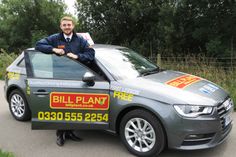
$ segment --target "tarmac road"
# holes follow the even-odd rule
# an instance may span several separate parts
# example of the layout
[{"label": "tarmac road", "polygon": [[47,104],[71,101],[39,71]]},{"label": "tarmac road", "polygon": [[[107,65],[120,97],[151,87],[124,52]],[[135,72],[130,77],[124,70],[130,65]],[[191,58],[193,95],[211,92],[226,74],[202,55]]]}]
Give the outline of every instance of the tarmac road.
[{"label": "tarmac road", "polygon": [[[133,157],[126,149],[121,142],[118,136],[115,136],[103,131],[80,131],[79,134],[83,139],[81,142],[67,141],[63,147],[56,146],[56,136],[54,130],[31,130],[31,122],[18,122],[12,117],[8,108],[8,105],[5,99],[3,89],[4,82],[0,80],[0,144],[0,148],[5,151],[9,151],[14,153],[16,157],[66,157],[64,156],[73,157]],[[165,150],[158,156],[163,157],[235,157],[236,139],[236,129],[234,126],[228,139],[221,145],[211,149],[192,151]],[[236,112],[233,115],[234,123],[236,120]]]}]

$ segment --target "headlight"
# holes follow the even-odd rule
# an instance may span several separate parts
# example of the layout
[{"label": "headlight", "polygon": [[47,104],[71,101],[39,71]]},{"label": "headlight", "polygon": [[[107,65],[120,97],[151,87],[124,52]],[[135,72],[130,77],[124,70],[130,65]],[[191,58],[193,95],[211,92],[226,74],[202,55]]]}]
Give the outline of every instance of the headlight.
[{"label": "headlight", "polygon": [[213,109],[213,107],[206,106],[192,105],[174,105],[175,110],[182,116],[191,118],[200,116],[201,115],[211,114],[211,113]]}]

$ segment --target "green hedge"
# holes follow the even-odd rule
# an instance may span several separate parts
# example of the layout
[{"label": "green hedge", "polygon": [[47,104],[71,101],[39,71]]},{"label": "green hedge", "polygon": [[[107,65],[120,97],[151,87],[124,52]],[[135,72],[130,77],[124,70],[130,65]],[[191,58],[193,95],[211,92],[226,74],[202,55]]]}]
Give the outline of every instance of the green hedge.
[{"label": "green hedge", "polygon": [[0,79],[4,79],[5,75],[6,69],[16,58],[18,55],[14,53],[9,54],[5,51],[2,49],[0,51]]},{"label": "green hedge", "polygon": [[0,157],[14,157],[14,154],[10,152],[3,152],[0,148]]}]

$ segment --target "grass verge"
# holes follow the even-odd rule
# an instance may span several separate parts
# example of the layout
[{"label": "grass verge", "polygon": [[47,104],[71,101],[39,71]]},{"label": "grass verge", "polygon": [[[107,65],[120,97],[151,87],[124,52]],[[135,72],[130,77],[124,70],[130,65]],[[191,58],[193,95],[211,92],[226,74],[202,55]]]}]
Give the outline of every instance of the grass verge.
[{"label": "grass verge", "polygon": [[0,148],[0,157],[14,157],[14,154],[10,152],[3,152]]}]

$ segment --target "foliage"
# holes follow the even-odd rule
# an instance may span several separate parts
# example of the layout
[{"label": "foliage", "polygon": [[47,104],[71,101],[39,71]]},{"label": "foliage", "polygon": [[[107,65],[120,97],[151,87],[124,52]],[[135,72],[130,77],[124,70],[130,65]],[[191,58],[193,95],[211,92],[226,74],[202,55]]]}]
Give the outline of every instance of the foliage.
[{"label": "foliage", "polygon": [[[204,53],[208,56],[212,56],[216,57],[223,56],[235,56],[236,33],[234,29],[236,26],[236,0],[219,0],[209,1],[203,0],[154,0],[150,1],[130,0],[116,0],[112,1],[108,0],[77,0],[78,20],[77,30],[80,32],[90,32],[96,43],[105,43],[119,45],[123,45],[132,48],[146,56],[156,56],[157,52],[168,56],[169,54]],[[20,1],[16,0],[0,0],[0,47],[10,52],[14,51],[16,52],[25,48],[34,46],[36,41],[45,36],[59,31],[58,23],[60,18],[65,12],[65,7],[64,0],[24,0]]]},{"label": "foliage", "polygon": [[193,0],[183,0],[178,5],[177,13],[176,14],[176,18],[182,26],[184,30],[184,37],[186,40],[181,45],[182,48],[186,47],[191,51],[189,52],[194,52],[207,51],[209,56],[224,56],[228,54],[223,54],[226,52],[235,44],[234,39],[236,35],[234,29],[236,25],[235,21],[236,15],[235,9],[236,9],[236,0],[217,0],[211,1],[201,0],[197,1]]},{"label": "foliage", "polygon": [[77,0],[79,5],[78,6],[78,18],[81,24],[83,30],[89,30],[96,41],[98,42],[130,46],[129,47],[133,48],[138,49],[144,54],[144,52],[148,53],[148,50],[154,51],[156,52],[161,42],[160,37],[162,29],[159,28],[161,24],[160,21],[161,17],[162,16],[158,14],[161,12],[161,7],[165,3],[161,1],[150,1],[128,0],[117,0],[113,1],[105,0],[100,0],[96,1],[90,0]]},{"label": "foliage", "polygon": [[14,53],[8,53],[2,49],[0,51],[0,79],[4,79],[6,71],[6,68],[16,59],[18,55]]},{"label": "foliage", "polygon": [[164,55],[171,53],[179,54],[180,53],[205,53],[209,56],[229,56],[234,50],[236,38],[236,33],[234,29],[236,26],[236,0],[216,0],[212,1],[200,0],[183,0],[179,1],[173,0],[154,0],[150,1],[130,0],[117,0],[113,1],[105,0],[77,0],[78,4],[78,16],[81,26],[81,30],[86,31],[90,31],[96,42],[124,45],[132,48],[140,52],[146,56],[152,56],[157,53],[161,53]]},{"label": "foliage", "polygon": [[14,154],[13,153],[5,152],[3,152],[0,148],[0,157],[14,157]]},{"label": "foliage", "polygon": [[34,46],[35,42],[46,35],[54,33],[58,31],[58,26],[59,20],[63,14],[65,9],[64,4],[62,0],[20,0],[22,1],[16,0],[2,0],[0,3],[0,47],[11,52],[14,51],[18,51],[30,47]]}]

